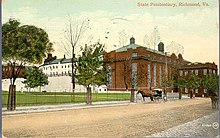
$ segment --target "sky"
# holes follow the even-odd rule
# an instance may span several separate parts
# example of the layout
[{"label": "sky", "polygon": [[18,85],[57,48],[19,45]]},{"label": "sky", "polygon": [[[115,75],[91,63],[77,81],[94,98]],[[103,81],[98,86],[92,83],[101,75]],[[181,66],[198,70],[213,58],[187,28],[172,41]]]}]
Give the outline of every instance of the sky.
[{"label": "sky", "polygon": [[[124,45],[129,44],[129,39],[133,36],[135,39],[136,44],[145,46],[146,39],[144,39],[146,35],[150,36],[155,26],[159,32],[160,40],[165,44],[165,51],[168,51],[171,47],[176,50],[178,46],[184,48],[179,52],[183,53],[183,58],[192,62],[215,62],[218,66],[219,62],[219,5],[218,0],[154,0],[72,0],[4,0],[2,6],[2,24],[6,23],[10,18],[14,18],[18,20],[23,24],[34,25],[43,29],[48,33],[50,41],[54,44],[54,50],[53,55],[62,58],[65,53],[63,51],[63,45],[66,41],[65,36],[65,31],[68,27],[68,24],[71,18],[73,27],[85,20],[88,26],[79,42],[75,52],[79,52],[80,46],[90,43],[91,44],[99,41],[106,45],[106,51],[108,52],[122,46],[119,37],[119,33],[123,31],[127,37],[126,41],[123,41]],[[190,3],[197,4],[201,6],[190,6]],[[168,5],[172,5],[176,3],[176,6],[165,6]],[[174,42],[179,45],[171,45]],[[149,48],[155,48],[151,44]],[[181,5],[186,5],[188,2],[188,6],[178,6]],[[162,4],[164,6],[157,6]]]}]

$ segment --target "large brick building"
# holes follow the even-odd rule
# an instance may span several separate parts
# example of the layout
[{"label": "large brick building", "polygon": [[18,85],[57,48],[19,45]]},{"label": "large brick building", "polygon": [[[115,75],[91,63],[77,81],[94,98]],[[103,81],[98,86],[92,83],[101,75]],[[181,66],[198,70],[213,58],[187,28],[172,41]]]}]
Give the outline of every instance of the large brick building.
[{"label": "large brick building", "polygon": [[[164,50],[164,45],[161,41],[158,45],[158,50],[155,50],[135,44],[135,39],[132,37],[130,40],[130,44],[105,54],[106,65],[110,71],[108,78],[108,90],[113,91],[120,91],[133,88],[132,87],[137,89],[142,88],[148,88],[146,89],[155,88],[164,88],[163,82],[166,80],[170,81],[174,78],[174,74],[179,74],[180,77],[184,73],[189,72],[194,72],[199,74],[199,75],[207,70],[206,74],[207,73],[212,72],[217,74],[217,66],[213,63],[198,64],[194,64],[188,61],[184,60],[181,54],[176,56],[173,52],[172,54],[167,54]],[[178,91],[178,89],[169,87],[167,91],[175,90],[173,91]],[[187,93],[188,87],[183,90],[181,89],[184,93]],[[202,93],[204,92],[203,88],[200,88]],[[196,93],[199,90],[195,90]]]},{"label": "large brick building", "polygon": [[109,79],[108,90],[123,90],[133,88],[131,87],[138,88],[143,87],[148,89],[153,88],[162,88],[162,84],[166,77],[169,81],[172,77],[178,66],[183,65],[189,63],[188,61],[184,60],[181,54],[177,56],[173,53],[170,55],[164,52],[164,45],[161,41],[158,45],[158,51],[145,47],[135,44],[135,39],[132,37],[130,40],[130,44],[122,47],[116,50],[110,52],[105,55],[105,59],[107,62],[107,67],[109,68],[110,72],[108,77]]}]

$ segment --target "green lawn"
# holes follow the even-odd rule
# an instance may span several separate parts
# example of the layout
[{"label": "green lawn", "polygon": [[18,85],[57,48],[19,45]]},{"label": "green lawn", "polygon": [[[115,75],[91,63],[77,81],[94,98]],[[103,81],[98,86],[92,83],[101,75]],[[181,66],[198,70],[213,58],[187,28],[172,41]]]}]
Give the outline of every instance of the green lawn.
[{"label": "green lawn", "polygon": [[[74,94],[70,92],[26,92],[20,93],[22,92],[16,92],[16,105],[19,106],[41,105],[51,104],[70,103],[85,103],[86,99],[86,93],[79,92],[75,92]],[[129,100],[130,98],[130,93],[125,93],[121,92],[123,93],[92,93],[92,100],[93,102],[104,101],[114,101]],[[7,106],[7,102],[8,92],[3,91],[2,94],[2,106],[5,107]]]}]

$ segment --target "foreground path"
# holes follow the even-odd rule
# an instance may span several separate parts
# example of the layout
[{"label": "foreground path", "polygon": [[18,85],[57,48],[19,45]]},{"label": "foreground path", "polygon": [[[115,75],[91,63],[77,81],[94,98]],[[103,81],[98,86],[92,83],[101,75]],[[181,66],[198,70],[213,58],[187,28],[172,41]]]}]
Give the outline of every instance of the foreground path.
[{"label": "foreground path", "polygon": [[204,116],[209,115],[214,112],[211,108],[210,99],[206,98],[197,98],[195,99],[190,99],[173,101],[169,101],[165,103],[144,103],[130,104],[122,106],[96,108],[80,109],[54,112],[34,113],[23,115],[11,115],[3,116],[3,135],[7,137],[90,137],[88,138],[95,137],[143,137],[147,136],[166,130],[170,128],[199,118]]},{"label": "foreground path", "polygon": [[218,116],[218,112],[216,112],[211,114],[200,118],[183,124],[176,126],[164,131],[146,137],[208,137],[206,138],[211,137],[209,138],[219,137],[219,129]]}]

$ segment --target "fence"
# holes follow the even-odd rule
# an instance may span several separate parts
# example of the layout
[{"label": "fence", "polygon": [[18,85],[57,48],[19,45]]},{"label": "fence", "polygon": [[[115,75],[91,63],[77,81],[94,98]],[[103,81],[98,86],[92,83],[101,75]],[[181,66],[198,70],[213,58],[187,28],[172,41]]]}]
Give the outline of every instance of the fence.
[{"label": "fence", "polygon": [[[16,105],[19,106],[39,105],[53,104],[70,103],[85,103],[86,101],[86,93],[82,92],[78,93],[64,92],[26,92],[20,93],[22,92],[16,92]],[[103,93],[98,93],[94,92],[93,94],[92,92],[92,102],[107,101],[118,101],[129,100],[130,98],[130,93],[120,92],[122,93],[107,93],[109,92]],[[7,106],[8,94],[8,92],[3,92],[2,95],[2,106],[5,107]]]}]

